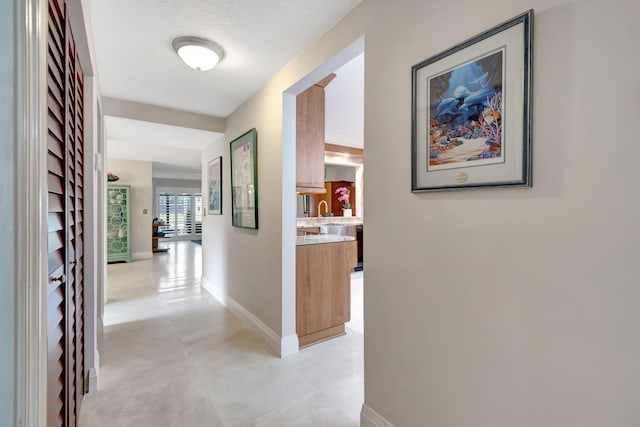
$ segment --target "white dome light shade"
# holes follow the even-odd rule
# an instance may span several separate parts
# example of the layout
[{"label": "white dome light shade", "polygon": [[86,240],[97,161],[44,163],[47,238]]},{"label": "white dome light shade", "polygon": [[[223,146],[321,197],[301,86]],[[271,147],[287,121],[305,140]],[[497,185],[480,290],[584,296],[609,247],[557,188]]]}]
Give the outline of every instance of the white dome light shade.
[{"label": "white dome light shade", "polygon": [[179,48],[177,51],[178,54],[185,63],[187,65],[192,68],[201,71],[211,70],[219,62],[219,58],[217,54],[209,49],[201,46],[188,45]]},{"label": "white dome light shade", "polygon": [[223,58],[223,51],[221,47],[212,41],[195,37],[178,37],[172,41],[173,48],[186,65],[198,71],[206,71],[215,67],[218,62]]}]

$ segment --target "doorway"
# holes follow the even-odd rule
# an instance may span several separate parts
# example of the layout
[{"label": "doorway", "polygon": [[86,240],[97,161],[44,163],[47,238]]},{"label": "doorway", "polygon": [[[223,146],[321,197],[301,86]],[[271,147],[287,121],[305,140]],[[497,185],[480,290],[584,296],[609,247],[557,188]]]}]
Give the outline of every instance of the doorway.
[{"label": "doorway", "polygon": [[[282,346],[281,356],[285,356],[298,352],[298,337],[296,333],[296,233],[297,235],[299,198],[296,192],[296,96],[303,92],[312,85],[355,60],[360,62],[362,69],[362,87],[364,84],[364,38],[359,38],[340,52],[293,85],[283,93],[283,163],[282,185],[283,193],[282,236]],[[355,211],[364,217],[362,198],[364,160],[359,165],[350,165],[355,168],[357,180],[353,184],[361,190],[356,192],[357,199]],[[331,102],[327,100],[327,120],[331,120]],[[336,140],[330,140],[332,133],[328,133],[325,143],[335,146]],[[364,115],[362,110],[359,126],[361,135],[363,133]],[[364,87],[359,102],[364,105]],[[335,134],[339,135],[344,128],[339,127]],[[335,163],[344,165],[344,160],[336,160]],[[337,112],[337,116],[344,117],[343,113]],[[360,279],[364,278],[360,271]]]}]

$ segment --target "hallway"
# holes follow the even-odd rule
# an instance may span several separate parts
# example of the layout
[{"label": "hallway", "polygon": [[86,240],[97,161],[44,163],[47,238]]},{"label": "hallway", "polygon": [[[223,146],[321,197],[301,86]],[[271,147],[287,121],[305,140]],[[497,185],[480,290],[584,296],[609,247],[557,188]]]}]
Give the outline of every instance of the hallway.
[{"label": "hallway", "polygon": [[80,427],[119,426],[226,426],[300,426],[349,427],[358,425],[363,392],[362,272],[352,274],[352,321],[347,324],[347,335],[312,347],[285,359],[278,358],[271,348],[246,327],[216,300],[200,287],[201,263],[201,247],[191,242],[171,242],[169,253],[155,255],[153,259],[108,266],[108,302],[105,307],[99,391],[85,396],[79,422]]}]

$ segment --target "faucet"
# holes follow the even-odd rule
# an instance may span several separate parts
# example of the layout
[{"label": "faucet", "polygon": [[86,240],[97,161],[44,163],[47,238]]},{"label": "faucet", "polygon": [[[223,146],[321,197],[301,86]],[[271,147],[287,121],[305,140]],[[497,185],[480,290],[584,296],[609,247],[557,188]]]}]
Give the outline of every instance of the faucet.
[{"label": "faucet", "polygon": [[321,207],[324,202],[325,208],[325,212],[328,213],[328,205],[326,201],[325,200],[321,200],[318,205],[318,216],[319,218],[322,217],[321,211]]}]

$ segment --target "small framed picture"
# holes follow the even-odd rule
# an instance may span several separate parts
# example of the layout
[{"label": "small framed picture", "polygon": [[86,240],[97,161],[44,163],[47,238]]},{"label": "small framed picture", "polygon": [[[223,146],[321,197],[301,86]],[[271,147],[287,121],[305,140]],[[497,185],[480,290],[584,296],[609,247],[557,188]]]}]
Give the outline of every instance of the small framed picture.
[{"label": "small framed picture", "polygon": [[253,229],[258,229],[258,185],[257,162],[257,133],[255,127],[247,132],[230,142],[231,162],[232,211],[232,226]]},{"label": "small framed picture", "polygon": [[222,215],[222,158],[221,156],[211,160],[208,164],[208,213],[211,215]]},{"label": "small framed picture", "polygon": [[532,44],[533,10],[525,13],[419,63],[412,67],[412,192],[504,186],[531,186],[531,136]]}]

